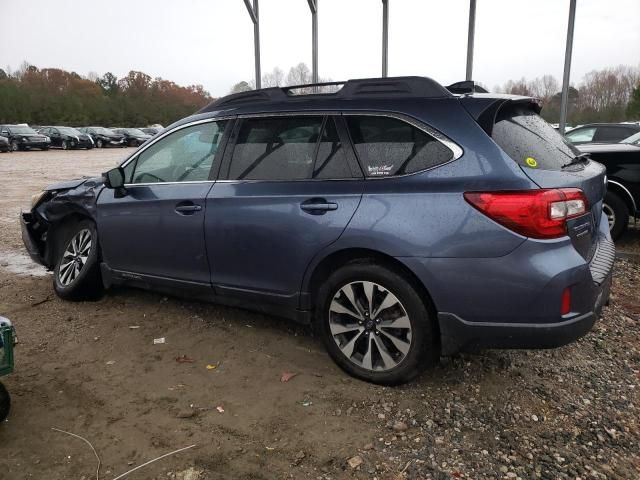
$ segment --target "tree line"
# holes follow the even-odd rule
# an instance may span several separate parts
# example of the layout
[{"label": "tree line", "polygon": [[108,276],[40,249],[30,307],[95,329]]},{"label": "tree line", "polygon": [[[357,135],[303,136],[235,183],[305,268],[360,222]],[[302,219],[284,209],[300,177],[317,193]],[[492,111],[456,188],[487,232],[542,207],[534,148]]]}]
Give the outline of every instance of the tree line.
[{"label": "tree line", "polygon": [[[640,121],[640,67],[620,65],[620,66],[591,71],[584,76],[577,86],[570,86],[568,93],[568,123],[575,125],[596,122]],[[494,87],[494,91],[498,92],[538,97],[541,101],[543,106],[541,115],[551,123],[559,123],[561,100],[561,84],[556,78],[550,75],[545,75],[532,80],[522,79],[516,81],[510,80],[503,85]]]},{"label": "tree line", "polygon": [[145,126],[157,123],[167,125],[192,113],[212,101],[210,94],[200,85],[180,86],[171,81],[152,77],[140,71],[130,71],[124,78],[118,78],[110,72],[100,76],[94,73],[84,77],[76,73],[54,68],[40,69],[25,62],[16,72],[0,70],[0,123],[27,123],[37,125],[60,125],[81,126],[90,125],[113,126]]},{"label": "tree line", "polygon": [[[574,125],[595,122],[640,121],[640,67],[621,66],[588,72],[578,85],[569,87],[568,122]],[[543,105],[542,116],[550,123],[559,123],[561,96],[561,84],[553,75],[544,75],[532,80],[524,79],[507,81],[504,85],[494,87],[493,92],[539,97]],[[286,77],[283,70],[277,67],[262,76],[262,87],[290,86],[311,83],[311,71],[304,62],[290,68]],[[255,81],[240,81],[230,89],[230,94],[255,89]],[[320,82],[329,82],[331,79],[320,79]]]}]

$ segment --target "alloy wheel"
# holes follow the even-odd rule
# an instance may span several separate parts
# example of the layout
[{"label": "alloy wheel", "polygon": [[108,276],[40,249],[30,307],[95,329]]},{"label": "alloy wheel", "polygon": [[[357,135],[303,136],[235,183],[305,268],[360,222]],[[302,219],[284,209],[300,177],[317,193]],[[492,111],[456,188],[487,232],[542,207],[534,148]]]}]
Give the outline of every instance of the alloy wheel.
[{"label": "alloy wheel", "polygon": [[61,144],[61,148],[64,150],[67,150],[68,146],[67,142],[65,141],[64,140]]},{"label": "alloy wheel", "polygon": [[68,286],[77,278],[85,266],[91,251],[92,241],[92,236],[91,231],[87,229],[82,229],[70,241],[65,250],[58,271],[58,279],[63,286]]},{"label": "alloy wheel", "polygon": [[14,152],[18,151],[19,147],[17,142],[15,140],[11,142],[11,150]]},{"label": "alloy wheel", "polygon": [[614,228],[616,220],[616,216],[614,211],[607,203],[603,204],[603,211],[607,218],[610,232],[613,228]]},{"label": "alloy wheel", "polygon": [[405,359],[410,350],[412,342],[412,326],[406,310],[398,298],[390,291],[377,283],[368,281],[356,281],[345,285],[338,289],[329,306],[329,328],[333,339],[343,355],[356,365],[370,371],[386,371],[396,367]]}]

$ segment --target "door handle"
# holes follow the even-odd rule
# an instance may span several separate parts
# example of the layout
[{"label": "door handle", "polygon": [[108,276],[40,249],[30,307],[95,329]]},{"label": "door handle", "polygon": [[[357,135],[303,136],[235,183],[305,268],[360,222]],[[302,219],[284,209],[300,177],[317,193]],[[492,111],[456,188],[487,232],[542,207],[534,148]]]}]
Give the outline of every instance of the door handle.
[{"label": "door handle", "polygon": [[181,215],[191,215],[197,212],[202,210],[202,206],[188,202],[187,202],[177,204],[175,208],[175,212]]},{"label": "door handle", "polygon": [[329,211],[337,210],[338,204],[333,202],[329,202],[324,199],[313,199],[303,202],[300,206],[301,209],[306,212],[317,215],[323,214]]}]

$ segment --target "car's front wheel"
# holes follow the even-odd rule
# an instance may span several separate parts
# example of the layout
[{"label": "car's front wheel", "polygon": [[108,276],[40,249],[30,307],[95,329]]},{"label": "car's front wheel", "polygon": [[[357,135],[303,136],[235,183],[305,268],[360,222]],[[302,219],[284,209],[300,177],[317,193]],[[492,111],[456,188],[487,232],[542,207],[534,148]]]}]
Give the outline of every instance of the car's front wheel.
[{"label": "car's front wheel", "polygon": [[427,300],[401,271],[368,261],[359,260],[350,263],[331,274],[319,291],[315,323],[317,330],[333,360],[344,370],[355,377],[378,384],[391,385],[404,383],[411,380],[427,367],[434,364],[439,357],[439,349],[432,311]]},{"label": "car's front wheel", "polygon": [[58,255],[54,273],[54,290],[59,297],[68,300],[82,300],[96,298],[103,290],[99,267],[99,252],[97,232],[94,223],[89,220],[82,220],[62,229],[58,237]]},{"label": "car's front wheel", "polygon": [[629,220],[629,209],[625,202],[617,195],[612,192],[607,192],[603,206],[603,210],[608,220],[611,237],[616,240],[626,231]]},{"label": "car's front wheel", "polygon": [[101,139],[97,139],[95,143],[97,148],[103,148],[103,141]]}]

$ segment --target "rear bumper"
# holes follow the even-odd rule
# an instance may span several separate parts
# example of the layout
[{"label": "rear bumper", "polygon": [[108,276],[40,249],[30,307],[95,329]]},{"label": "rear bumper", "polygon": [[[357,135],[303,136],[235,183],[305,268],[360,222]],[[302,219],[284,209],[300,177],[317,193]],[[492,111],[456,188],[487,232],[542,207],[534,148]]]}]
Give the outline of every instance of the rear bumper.
[{"label": "rear bumper", "polygon": [[596,290],[595,302],[591,311],[563,320],[551,323],[510,323],[472,322],[466,321],[452,313],[439,313],[438,318],[441,330],[442,355],[449,355],[462,351],[490,348],[523,349],[541,349],[554,348],[569,344],[588,333],[592,328],[600,316],[602,308],[608,302],[610,290],[612,273],[610,271],[605,280]]},{"label": "rear bumper", "polygon": [[[607,221],[600,222],[598,242],[589,261],[584,259],[574,247],[568,237],[554,241],[527,240],[506,256],[487,258],[401,258],[424,284],[438,313],[442,354],[447,355],[461,351],[482,348],[552,348],[567,344],[586,334],[598,319],[602,308],[608,301],[615,255],[615,248],[609,234]],[[561,315],[562,293],[569,288],[571,295],[570,313]]]}]

